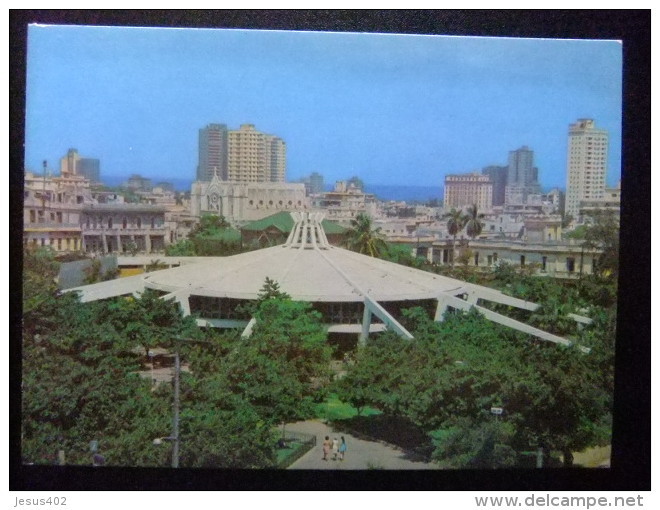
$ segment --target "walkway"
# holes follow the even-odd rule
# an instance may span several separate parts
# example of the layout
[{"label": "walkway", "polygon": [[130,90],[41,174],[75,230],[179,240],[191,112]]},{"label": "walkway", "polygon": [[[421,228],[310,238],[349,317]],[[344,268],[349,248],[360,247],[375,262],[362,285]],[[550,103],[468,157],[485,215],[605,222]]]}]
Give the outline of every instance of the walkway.
[{"label": "walkway", "polygon": [[[341,469],[354,470],[377,469],[412,470],[438,469],[437,465],[424,462],[413,461],[407,458],[404,452],[382,443],[358,439],[348,434],[335,432],[330,426],[316,420],[292,423],[287,425],[287,430],[317,435],[317,445],[303,456],[291,465],[288,469]],[[331,440],[335,437],[339,440],[342,434],[347,442],[347,450],[344,461],[333,461],[331,453],[327,461],[322,460],[323,456],[322,445],[325,436],[329,436]]]}]

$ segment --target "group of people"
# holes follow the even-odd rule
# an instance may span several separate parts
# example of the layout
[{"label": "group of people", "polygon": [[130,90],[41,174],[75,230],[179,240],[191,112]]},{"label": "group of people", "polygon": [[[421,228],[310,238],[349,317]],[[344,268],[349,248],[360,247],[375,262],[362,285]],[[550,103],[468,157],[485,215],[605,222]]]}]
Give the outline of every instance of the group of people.
[{"label": "group of people", "polygon": [[332,454],[332,460],[338,460],[342,461],[344,460],[347,447],[344,436],[341,436],[341,444],[336,437],[331,440],[327,435],[324,440],[322,445],[323,451],[323,459],[321,460],[327,461],[330,454]]}]

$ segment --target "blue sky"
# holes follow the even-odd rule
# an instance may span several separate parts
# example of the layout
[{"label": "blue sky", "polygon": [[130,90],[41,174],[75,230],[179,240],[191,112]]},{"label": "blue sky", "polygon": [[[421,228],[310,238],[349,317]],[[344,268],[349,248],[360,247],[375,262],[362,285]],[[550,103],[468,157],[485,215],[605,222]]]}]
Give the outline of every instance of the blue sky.
[{"label": "blue sky", "polygon": [[621,96],[622,46],[616,41],[556,40],[233,30],[51,26],[29,26],[26,129],[26,168],[39,171],[45,158],[51,169],[59,170],[59,160],[71,146],[84,157],[101,159],[101,176],[139,174],[158,180],[195,178],[199,129],[210,123],[225,123],[232,130],[244,123],[254,123],[258,130],[279,136],[287,142],[289,181],[317,170],[330,182],[358,174],[366,183],[440,186],[446,174],[474,171],[491,164],[506,165],[508,152],[527,144],[533,151],[543,187],[565,186],[567,129],[578,118],[591,118],[610,133],[608,184],[616,184],[621,174]]}]

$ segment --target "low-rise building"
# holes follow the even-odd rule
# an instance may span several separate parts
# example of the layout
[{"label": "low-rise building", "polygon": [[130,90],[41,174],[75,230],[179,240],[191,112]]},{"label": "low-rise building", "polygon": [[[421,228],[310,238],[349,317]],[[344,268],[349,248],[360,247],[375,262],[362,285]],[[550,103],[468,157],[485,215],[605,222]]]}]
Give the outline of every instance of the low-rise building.
[{"label": "low-rise building", "polygon": [[81,216],[82,240],[82,251],[92,253],[107,253],[136,251],[151,253],[164,251],[166,243],[169,243],[169,235],[165,220],[165,207],[146,204],[86,204],[83,208]]},{"label": "low-rise building", "polygon": [[312,199],[312,208],[323,211],[328,220],[334,221],[341,224],[349,224],[351,220],[361,213],[365,213],[372,217],[377,216],[377,200],[374,194],[365,193],[358,187],[345,181],[337,181],[335,185],[334,191],[320,194]]},{"label": "low-rise building", "polygon": [[80,217],[84,206],[93,201],[89,181],[83,177],[68,173],[60,177],[39,176],[27,171],[24,176],[23,229],[23,245],[48,246],[58,252],[77,251],[81,249],[82,243]]},{"label": "low-rise building", "polygon": [[[457,259],[462,255],[468,266],[491,269],[502,262],[516,267],[532,269],[539,275],[561,278],[574,279],[593,273],[600,251],[594,248],[585,248],[582,242],[575,240],[544,242],[486,239],[467,240],[463,239],[456,243]],[[438,264],[452,264],[452,239],[446,239],[441,241],[436,240],[429,242],[422,240],[411,244],[412,255],[425,257],[430,262]]]}]

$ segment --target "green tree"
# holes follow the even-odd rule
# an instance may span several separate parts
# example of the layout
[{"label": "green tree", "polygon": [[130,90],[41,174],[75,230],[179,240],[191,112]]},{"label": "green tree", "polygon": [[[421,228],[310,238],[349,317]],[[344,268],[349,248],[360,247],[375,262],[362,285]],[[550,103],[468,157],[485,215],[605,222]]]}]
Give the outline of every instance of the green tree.
[{"label": "green tree", "polygon": [[381,231],[380,227],[374,229],[372,219],[365,213],[360,213],[353,219],[351,219],[350,226],[347,230],[345,236],[345,246],[349,249],[356,252],[374,257],[378,257],[388,249]]},{"label": "green tree", "polygon": [[231,392],[238,395],[251,404],[262,418],[269,423],[278,424],[311,417],[315,408],[314,404],[323,396],[323,388],[329,383],[329,364],[332,350],[327,343],[327,335],[323,327],[320,314],[312,310],[308,303],[295,302],[285,297],[280,296],[262,300],[255,312],[256,323],[249,339],[239,343],[226,359],[223,368]]},{"label": "green tree", "polygon": [[133,346],[142,346],[147,356],[150,348],[160,345],[171,345],[172,340],[177,337],[183,337],[195,334],[197,327],[191,316],[184,317],[179,306],[174,300],[162,300],[157,292],[146,288],[138,297],[121,297],[114,300],[109,306],[110,313],[108,319],[118,332]]},{"label": "green tree", "polygon": [[585,241],[583,245],[586,248],[595,248],[601,250],[596,268],[596,272],[601,275],[610,276],[614,279],[617,277],[619,264],[619,224],[617,219],[612,211],[595,211],[592,216],[593,220],[593,224],[588,225],[584,237]]},{"label": "green tree", "polygon": [[195,256],[197,255],[195,251],[194,244],[190,239],[183,239],[175,243],[167,246],[165,252],[167,256]]},{"label": "green tree", "polygon": [[456,252],[455,248],[456,244],[456,238],[458,234],[463,228],[465,224],[465,218],[460,210],[456,210],[455,208],[452,208],[451,211],[443,215],[443,219],[447,220],[447,229],[448,233],[452,236],[452,267],[454,266],[454,262],[456,258]]},{"label": "green tree", "polygon": [[478,209],[476,205],[471,205],[473,206],[468,207],[466,212],[465,219],[465,227],[467,235],[472,239],[474,239],[480,235],[482,231],[484,224],[481,220],[484,216],[484,214],[478,212]]},{"label": "green tree", "polygon": [[200,219],[199,223],[196,224],[189,234],[189,239],[200,235],[204,236],[208,236],[216,234],[220,231],[226,230],[231,226],[222,215],[207,214],[203,214]]},{"label": "green tree", "polygon": [[[420,309],[407,312],[404,323],[414,336],[414,340],[404,341],[387,333],[369,342],[356,358],[340,388],[342,398],[360,407],[371,405],[390,415],[406,417],[429,433],[437,430],[443,440],[437,444],[435,458],[449,465],[483,467],[487,464],[491,467],[509,466],[515,457],[514,453],[542,446],[548,450],[561,450],[568,465],[573,451],[608,442],[611,411],[611,392],[603,372],[611,366],[612,358],[606,355],[588,356],[575,347],[568,348],[537,340],[486,320],[477,312],[448,312],[441,323],[432,322],[426,313]],[[502,407],[505,411],[501,418],[504,423],[494,428],[490,407]],[[599,346],[602,332],[591,331],[584,336],[592,345]]]}]

